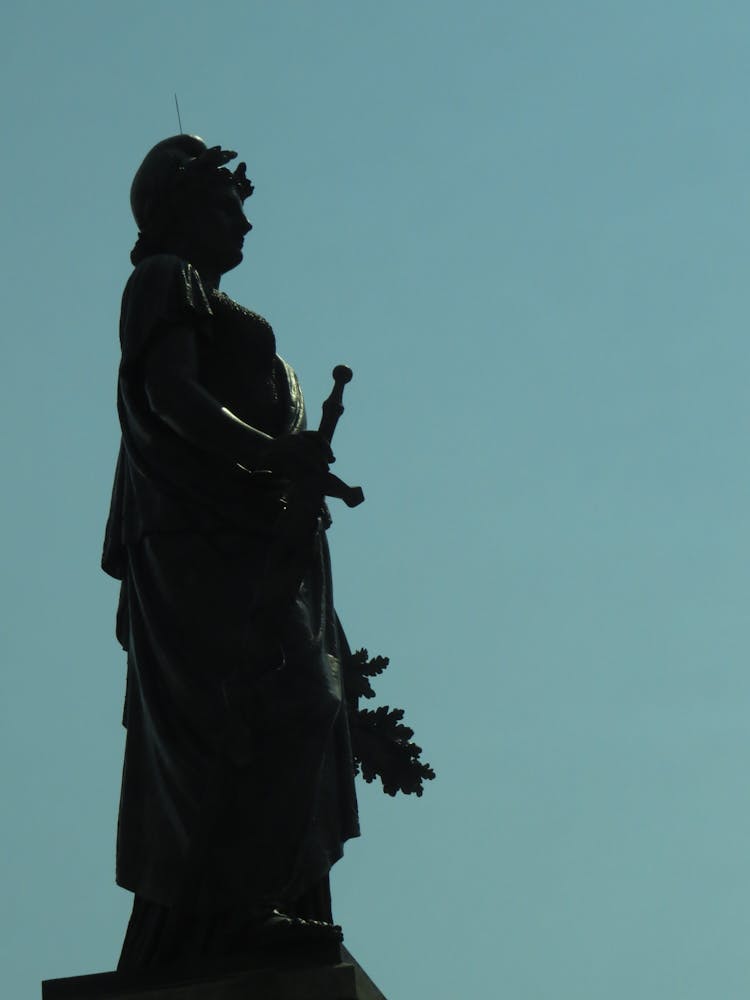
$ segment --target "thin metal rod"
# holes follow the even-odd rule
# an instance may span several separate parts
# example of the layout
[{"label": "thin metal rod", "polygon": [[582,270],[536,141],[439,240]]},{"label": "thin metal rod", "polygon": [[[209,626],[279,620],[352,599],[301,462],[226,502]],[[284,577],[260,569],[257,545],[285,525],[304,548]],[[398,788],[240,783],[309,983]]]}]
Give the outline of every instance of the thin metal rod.
[{"label": "thin metal rod", "polygon": [[183,131],[181,121],[179,105],[177,95],[175,92],[174,96],[176,109],[178,120],[178,125],[180,134],[183,134]]}]

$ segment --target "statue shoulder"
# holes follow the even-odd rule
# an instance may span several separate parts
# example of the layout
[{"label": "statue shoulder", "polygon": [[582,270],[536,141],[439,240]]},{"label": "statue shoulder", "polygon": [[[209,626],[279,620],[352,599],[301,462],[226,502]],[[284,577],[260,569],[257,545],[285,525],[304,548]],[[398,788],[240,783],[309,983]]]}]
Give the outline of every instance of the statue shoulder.
[{"label": "statue shoulder", "polygon": [[193,299],[197,294],[208,308],[208,298],[199,274],[192,264],[180,257],[172,254],[156,254],[146,258],[135,266],[126,287],[126,294],[136,292],[141,295],[154,295],[160,297],[166,289],[178,292],[183,291]]},{"label": "statue shoulder", "polygon": [[175,255],[160,254],[147,257],[135,267],[128,281],[123,294],[120,329],[123,358],[133,359],[141,353],[155,331],[168,327],[186,325],[203,332],[208,332],[213,314],[210,302],[197,271],[190,263]]}]

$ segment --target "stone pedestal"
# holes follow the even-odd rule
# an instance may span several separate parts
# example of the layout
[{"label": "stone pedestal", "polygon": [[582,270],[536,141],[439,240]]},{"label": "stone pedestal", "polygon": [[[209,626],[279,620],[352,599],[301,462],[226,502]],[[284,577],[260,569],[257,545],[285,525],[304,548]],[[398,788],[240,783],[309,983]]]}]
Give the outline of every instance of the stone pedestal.
[{"label": "stone pedestal", "polygon": [[264,964],[263,960],[257,958],[250,966],[246,963],[195,967],[182,973],[176,969],[138,976],[108,973],[44,981],[42,985],[42,1000],[387,1000],[346,949],[316,961],[298,956],[279,957]]}]

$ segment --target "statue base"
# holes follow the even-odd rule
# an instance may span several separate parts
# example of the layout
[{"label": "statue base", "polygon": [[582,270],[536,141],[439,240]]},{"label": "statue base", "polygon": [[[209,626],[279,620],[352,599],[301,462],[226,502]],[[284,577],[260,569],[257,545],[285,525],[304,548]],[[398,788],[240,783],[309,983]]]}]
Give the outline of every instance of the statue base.
[{"label": "statue base", "polygon": [[175,968],[146,974],[128,975],[115,972],[43,981],[42,986],[42,1000],[387,1000],[345,948],[336,948],[314,958],[290,954],[286,956],[277,955],[264,961],[258,956],[249,965],[247,961],[186,969],[182,972]]}]

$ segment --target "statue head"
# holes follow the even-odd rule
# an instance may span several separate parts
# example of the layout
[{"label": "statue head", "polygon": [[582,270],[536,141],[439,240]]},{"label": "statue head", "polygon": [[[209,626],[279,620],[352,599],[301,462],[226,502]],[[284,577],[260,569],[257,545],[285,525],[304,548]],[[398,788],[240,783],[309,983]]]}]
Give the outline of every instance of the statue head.
[{"label": "statue head", "polygon": [[130,194],[132,212],[139,229],[139,238],[130,256],[134,264],[154,253],[175,253],[185,256],[200,269],[204,267],[221,274],[237,265],[242,259],[242,240],[251,227],[244,215],[242,204],[253,192],[253,186],[246,176],[246,164],[241,162],[233,172],[224,165],[237,156],[236,152],[216,146],[208,148],[203,140],[197,136],[182,134],[161,141],[149,151],[135,175]]}]

